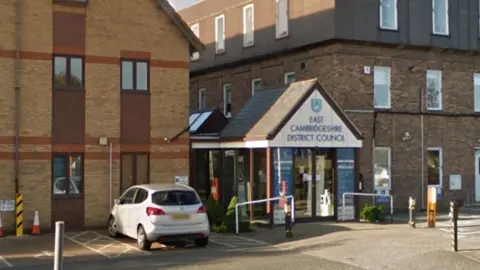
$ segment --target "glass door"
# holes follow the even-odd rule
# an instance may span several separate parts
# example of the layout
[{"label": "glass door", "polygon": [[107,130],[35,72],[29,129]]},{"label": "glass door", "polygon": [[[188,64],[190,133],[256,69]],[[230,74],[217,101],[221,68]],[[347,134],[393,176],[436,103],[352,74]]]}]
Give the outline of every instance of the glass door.
[{"label": "glass door", "polygon": [[312,154],[313,151],[311,149],[301,148],[297,148],[294,155],[295,160],[294,162],[295,166],[294,173],[294,187],[295,207],[295,213],[296,217],[312,217],[313,210],[312,207],[312,202],[314,198],[312,197],[314,186],[312,183],[313,173],[313,168],[312,163],[313,159]]},{"label": "glass door", "polygon": [[335,171],[333,162],[334,158],[334,149],[327,149],[315,149],[315,182],[316,184],[314,189],[315,197],[315,216],[320,217],[334,217],[335,202],[334,198],[335,190]]}]

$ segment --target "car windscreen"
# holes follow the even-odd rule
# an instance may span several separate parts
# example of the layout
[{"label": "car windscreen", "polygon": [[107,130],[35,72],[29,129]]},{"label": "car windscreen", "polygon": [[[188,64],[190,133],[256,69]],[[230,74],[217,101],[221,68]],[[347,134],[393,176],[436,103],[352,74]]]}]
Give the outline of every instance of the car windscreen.
[{"label": "car windscreen", "polygon": [[194,191],[182,190],[167,190],[165,191],[158,191],[152,194],[152,202],[160,206],[181,205],[193,205],[201,203],[197,195]]}]

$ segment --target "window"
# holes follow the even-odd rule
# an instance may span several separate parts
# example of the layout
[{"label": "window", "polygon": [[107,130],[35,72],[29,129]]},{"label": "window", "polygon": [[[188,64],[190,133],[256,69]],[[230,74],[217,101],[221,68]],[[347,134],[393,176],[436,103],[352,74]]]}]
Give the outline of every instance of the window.
[{"label": "window", "polygon": [[435,148],[428,148],[428,160],[427,164],[428,168],[427,174],[428,172],[428,185],[442,186],[442,169],[443,165],[442,156],[442,150],[443,149],[434,147]]},{"label": "window", "polygon": [[396,30],[398,29],[397,6],[397,0],[380,0],[380,28],[385,29],[392,30]]},{"label": "window", "polygon": [[149,83],[149,65],[147,61],[129,60],[122,60],[121,65],[121,89],[129,91],[148,91]]},{"label": "window", "polygon": [[295,72],[288,72],[290,73],[285,73],[284,77],[285,85],[291,84],[292,83],[296,81],[296,76]]},{"label": "window", "polygon": [[121,196],[120,201],[121,204],[133,204],[134,202],[135,194],[136,194],[138,189],[136,188],[132,188],[128,190]]},{"label": "window", "polygon": [[221,53],[225,51],[225,17],[224,15],[220,15],[215,18],[215,42],[216,42],[215,46],[216,53]]},{"label": "window", "polygon": [[287,36],[288,36],[289,13],[288,11],[289,1],[287,0],[276,0],[276,38],[281,38]]},{"label": "window", "polygon": [[391,73],[390,67],[386,67],[374,66],[374,104],[375,108],[390,108],[391,104],[390,95]]},{"label": "window", "polygon": [[257,78],[259,79],[256,79],[252,80],[252,96],[254,95],[257,90],[261,89],[261,79]]},{"label": "window", "polygon": [[184,205],[194,205],[202,203],[199,198],[196,193],[197,192],[192,191],[180,190],[170,190],[166,191],[158,191],[152,194],[152,203],[161,206]]},{"label": "window", "polygon": [[231,84],[228,84],[224,85],[224,113],[226,117],[231,117],[232,105],[232,88]]},{"label": "window", "polygon": [[476,112],[480,112],[480,73],[475,73],[474,76],[474,81],[473,83],[474,87],[473,92],[474,90],[473,96],[474,94],[474,111]]},{"label": "window", "polygon": [[[200,32],[199,25],[198,23],[191,26],[191,28],[192,32],[199,38],[200,36]],[[192,55],[191,60],[193,61],[198,60],[200,55],[199,56],[199,52],[194,52]]]},{"label": "window", "polygon": [[433,34],[446,35],[450,34],[449,33],[449,0],[432,0],[432,16]]},{"label": "window", "polygon": [[254,45],[254,6],[253,4],[249,4],[243,8],[243,39],[244,47],[248,47]]},{"label": "window", "polygon": [[206,89],[200,89],[198,94],[199,98],[198,96],[199,103],[198,108],[201,110],[206,108],[207,107],[206,104]]},{"label": "window", "polygon": [[83,154],[72,154],[55,154],[52,158],[52,193],[55,195],[78,195],[83,194]]},{"label": "window", "polygon": [[134,203],[135,204],[139,204],[143,202],[147,199],[148,195],[148,191],[142,188],[139,188],[135,196]]},{"label": "window", "polygon": [[82,57],[70,56],[54,56],[53,63],[54,61],[54,68],[53,85],[55,89],[83,89],[84,74],[84,60]]},{"label": "window", "polygon": [[121,156],[121,184],[120,182],[121,192],[122,192],[132,186],[136,185],[145,184],[149,184],[149,155],[146,153],[122,153]]},{"label": "window", "polygon": [[434,70],[427,70],[426,79],[427,79],[426,83],[427,89],[427,109],[430,110],[441,110],[442,108],[442,71]]},{"label": "window", "polygon": [[391,149],[388,147],[375,147],[374,152],[374,186],[375,190],[391,190]]}]

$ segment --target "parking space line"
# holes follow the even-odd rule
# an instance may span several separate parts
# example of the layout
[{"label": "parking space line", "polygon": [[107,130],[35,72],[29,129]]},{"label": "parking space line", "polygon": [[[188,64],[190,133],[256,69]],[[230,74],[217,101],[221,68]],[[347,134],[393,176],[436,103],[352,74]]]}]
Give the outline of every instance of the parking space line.
[{"label": "parking space line", "polygon": [[102,247],[98,248],[98,250],[101,250],[108,247],[112,246],[114,243],[114,242],[111,243],[106,245]]},{"label": "parking space line", "polygon": [[97,253],[107,258],[111,259],[112,257],[109,255],[101,251],[95,249],[85,244],[80,242],[73,238],[68,236],[65,236],[65,238],[81,246]]},{"label": "parking space line", "polygon": [[7,267],[12,268],[13,268],[13,264],[12,264],[6,259],[2,256],[0,256],[0,262],[3,262]]},{"label": "parking space line", "polygon": [[237,248],[237,247],[226,243],[220,242],[215,240],[209,239],[210,242],[221,245],[232,248]]},{"label": "parking space line", "polygon": [[246,240],[247,241],[255,242],[259,244],[265,245],[269,245],[271,244],[262,241],[250,238],[239,236],[235,236],[235,237]]},{"label": "parking space line", "polygon": [[89,240],[83,243],[86,245],[87,245],[93,242],[101,239],[105,237],[104,236],[101,236],[97,237],[93,239]]},{"label": "parking space line", "polygon": [[98,235],[99,237],[106,238],[113,242],[113,243],[110,244],[116,243],[118,244],[122,244],[123,246],[128,248],[128,250],[134,249],[135,250],[144,253],[149,253],[148,251],[144,251],[136,247],[133,247],[130,245],[114,239],[110,237],[108,237],[99,233],[95,231],[92,231],[92,233]]},{"label": "parking space line", "polygon": [[78,237],[82,235],[91,232],[89,231],[84,231],[79,233],[78,233],[72,236],[68,236],[71,238],[73,238],[73,239]]}]

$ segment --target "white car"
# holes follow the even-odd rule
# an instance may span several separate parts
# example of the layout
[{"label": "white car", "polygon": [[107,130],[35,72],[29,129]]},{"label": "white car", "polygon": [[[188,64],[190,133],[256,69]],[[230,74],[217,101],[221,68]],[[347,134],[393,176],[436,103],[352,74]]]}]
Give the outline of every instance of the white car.
[{"label": "white car", "polygon": [[210,227],[205,207],[202,203],[196,191],[192,188],[187,186],[174,184],[149,184],[132,186],[121,195],[120,199],[115,200],[108,222],[108,231],[110,236],[115,237],[120,234],[136,239],[139,247],[143,250],[149,250],[153,242],[161,242],[165,243],[175,241],[193,240],[197,246],[205,247],[209,243]]}]

